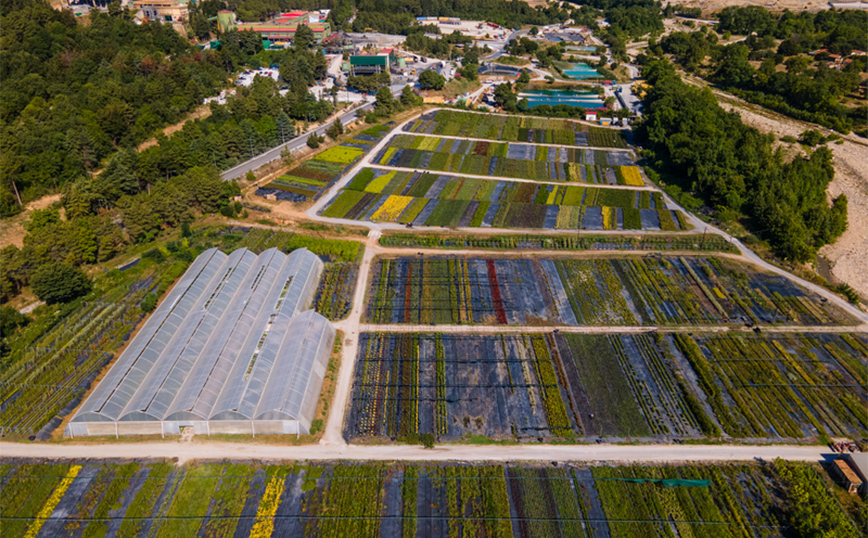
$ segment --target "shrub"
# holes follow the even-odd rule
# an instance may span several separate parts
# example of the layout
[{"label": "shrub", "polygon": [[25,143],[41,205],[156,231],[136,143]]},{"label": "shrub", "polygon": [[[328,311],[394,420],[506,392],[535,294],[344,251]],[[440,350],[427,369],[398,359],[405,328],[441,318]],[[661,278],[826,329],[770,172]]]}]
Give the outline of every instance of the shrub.
[{"label": "shrub", "polygon": [[144,252],[141,256],[143,259],[147,259],[152,260],[157,263],[161,263],[165,261],[165,257],[163,253],[158,248],[154,248]]},{"label": "shrub", "polygon": [[424,433],[419,435],[419,441],[423,447],[429,449],[434,449],[435,437],[433,433]]},{"label": "shrub", "polygon": [[42,300],[49,304],[64,303],[85,295],[90,292],[92,286],[89,278],[81,269],[62,263],[47,263],[36,269],[30,281],[34,293]]},{"label": "shrub", "polygon": [[158,300],[158,296],[154,293],[148,293],[143,299],[140,304],[142,310],[147,313],[152,312],[156,308]]}]

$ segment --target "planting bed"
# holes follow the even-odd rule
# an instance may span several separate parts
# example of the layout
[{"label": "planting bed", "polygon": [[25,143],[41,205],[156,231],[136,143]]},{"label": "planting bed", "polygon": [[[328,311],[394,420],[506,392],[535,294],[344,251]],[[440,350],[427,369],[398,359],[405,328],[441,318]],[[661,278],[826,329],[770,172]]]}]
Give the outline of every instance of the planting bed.
[{"label": "planting bed", "polygon": [[431,226],[558,229],[563,230],[591,229],[598,230],[633,229],[686,231],[690,226],[682,212],[666,209],[659,192],[500,181],[413,172],[365,168],[320,212],[325,217]]},{"label": "planting bed", "polygon": [[313,158],[300,164],[281,176],[257,190],[256,194],[262,196],[272,194],[281,200],[300,202],[317,197],[340,177],[344,171],[349,168],[379,141],[391,128],[386,126],[375,126],[360,133],[350,140],[321,152]]},{"label": "planting bed", "polygon": [[843,312],[779,276],[756,272],[752,267],[726,259],[681,256],[676,258],[646,257],[580,259],[449,258],[423,257],[379,258],[374,265],[367,297],[366,317],[371,323],[546,325],[714,325],[750,321],[763,324],[830,325],[851,322]]},{"label": "planting bed", "polygon": [[700,251],[738,253],[738,249],[718,235],[679,235],[671,236],[649,235],[632,236],[600,235],[487,235],[434,235],[385,231],[379,239],[380,245],[390,247],[460,249],[466,248],[492,250],[534,250],[567,251],[604,250],[623,250],[628,251],[643,250]]},{"label": "planting bed", "polygon": [[[840,335],[704,336],[693,338],[682,333],[607,334],[577,334],[563,332],[528,335],[475,335],[428,333],[362,333],[345,435],[349,439],[411,439],[420,434],[432,433],[442,440],[455,440],[477,435],[497,439],[532,440],[546,438],[683,438],[720,437],[723,433],[740,438],[805,439],[821,435],[864,436],[868,426],[865,379],[868,338],[847,334]],[[804,357],[815,357],[816,371],[808,370]],[[711,350],[740,349],[725,358]]]},{"label": "planting bed", "polygon": [[169,263],[135,280],[127,280],[110,290],[104,297],[88,302],[81,300],[59,307],[55,315],[31,325],[22,333],[10,338],[11,352],[4,360],[0,390],[0,432],[20,436],[29,436],[46,427],[38,436],[46,439],[51,431],[59,425],[61,416],[68,414],[101,370],[111,360],[114,350],[122,345],[144,314],[138,306],[142,299],[159,284],[159,271],[166,271]]},{"label": "planting bed", "polygon": [[3,487],[0,515],[3,519],[4,535],[42,537],[155,536],[262,537],[277,536],[391,538],[481,536],[503,538],[681,536],[716,537],[763,536],[799,536],[816,524],[840,537],[860,536],[852,519],[831,494],[818,466],[780,462],[770,464],[653,466],[647,467],[599,467],[510,465],[358,464],[276,465],[225,463],[193,464],[177,467],[162,462],[108,462],[88,460],[72,465],[10,460],[0,470]]},{"label": "planting bed", "polygon": [[427,113],[405,126],[404,130],[408,132],[452,136],[463,136],[473,138],[484,138],[508,141],[545,143],[567,145],[626,148],[627,144],[620,130],[599,128],[568,120],[545,118],[480,114],[451,110],[439,110]]},{"label": "planting bed", "polygon": [[501,142],[465,140],[427,136],[397,135],[390,140],[388,145],[373,159],[374,163],[384,166],[411,168],[475,175],[517,178],[545,181],[560,181],[601,184],[643,186],[644,182],[639,168],[634,165],[631,152],[599,150]]}]

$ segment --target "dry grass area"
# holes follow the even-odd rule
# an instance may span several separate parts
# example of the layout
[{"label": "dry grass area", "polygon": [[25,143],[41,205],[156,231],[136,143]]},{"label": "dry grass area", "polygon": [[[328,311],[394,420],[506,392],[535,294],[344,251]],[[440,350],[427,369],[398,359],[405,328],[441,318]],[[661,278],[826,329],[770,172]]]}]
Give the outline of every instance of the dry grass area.
[{"label": "dry grass area", "polygon": [[61,194],[51,194],[30,202],[26,205],[25,210],[17,215],[3,219],[0,228],[2,228],[2,234],[0,234],[0,249],[10,245],[14,245],[20,248],[23,246],[23,239],[27,232],[23,226],[29,219],[30,213],[34,210],[39,210],[44,209],[61,200]]},{"label": "dry grass area", "polygon": [[[832,143],[826,144],[832,152],[835,177],[828,190],[829,199],[845,194],[848,199],[848,229],[834,244],[823,247],[818,254],[829,262],[832,276],[837,280],[848,284],[864,297],[868,297],[868,215],[868,144],[851,134],[842,144]],[[824,128],[790,119],[751,105],[744,106],[732,100],[721,100],[720,104],[724,109],[737,111],[745,123],[765,132],[771,132],[778,138],[788,135],[798,138],[801,133],[810,128],[820,130],[827,135],[832,133]],[[795,154],[803,149],[797,144],[785,148],[788,154]]]},{"label": "dry grass area", "polygon": [[771,11],[782,11],[786,9],[793,11],[800,11],[804,10],[817,11],[828,9],[829,5],[827,1],[815,0],[663,0],[664,6],[669,4],[678,5],[682,5],[686,7],[698,7],[702,9],[704,14],[717,11],[730,6],[761,6]]}]

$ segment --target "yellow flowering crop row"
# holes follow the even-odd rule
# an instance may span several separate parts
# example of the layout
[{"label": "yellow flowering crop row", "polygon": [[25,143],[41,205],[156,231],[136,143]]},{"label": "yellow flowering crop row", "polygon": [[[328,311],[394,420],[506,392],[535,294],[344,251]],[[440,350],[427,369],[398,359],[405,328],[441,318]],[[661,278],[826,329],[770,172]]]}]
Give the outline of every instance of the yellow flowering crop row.
[{"label": "yellow flowering crop row", "polygon": [[415,198],[408,196],[393,195],[388,197],[381,207],[372,215],[371,220],[393,222],[399,217],[405,209]]},{"label": "yellow flowering crop row", "polygon": [[250,538],[269,538],[273,532],[274,528],[274,518],[278,508],[280,496],[283,493],[285,480],[282,476],[273,476],[269,482],[265,492],[260,500],[255,522],[251,530]]},{"label": "yellow flowering crop row", "polygon": [[64,495],[79,473],[82,468],[82,465],[72,465],[69,469],[66,475],[43,506],[36,519],[30,526],[27,531],[24,538],[35,538],[46,521],[50,516]]},{"label": "yellow flowering crop row", "polygon": [[644,182],[640,174],[638,167],[634,166],[622,166],[620,169],[625,181],[626,185],[635,186],[643,186]]}]

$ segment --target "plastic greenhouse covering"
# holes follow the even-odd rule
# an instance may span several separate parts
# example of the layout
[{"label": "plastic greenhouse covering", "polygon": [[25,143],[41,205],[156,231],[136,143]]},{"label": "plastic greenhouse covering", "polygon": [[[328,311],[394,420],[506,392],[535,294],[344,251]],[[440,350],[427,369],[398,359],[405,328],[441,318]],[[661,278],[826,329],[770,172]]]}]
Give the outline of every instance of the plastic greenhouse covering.
[{"label": "plastic greenhouse covering", "polygon": [[[213,248],[199,255],[154,312],[72,420],[67,432],[76,435],[92,434],[85,424],[115,423],[115,434],[119,425],[137,423],[171,423],[167,430],[160,424],[160,432],[174,432],[184,426],[229,421],[239,424],[260,421],[275,421],[282,433],[305,433],[310,426],[336,331],[325,318],[307,308],[314,296],[324,263],[307,249],[298,249],[287,255],[273,248],[256,255],[244,248],[227,255]],[[255,425],[244,426],[246,432],[255,431]],[[295,424],[280,427],[281,421]]]}]

